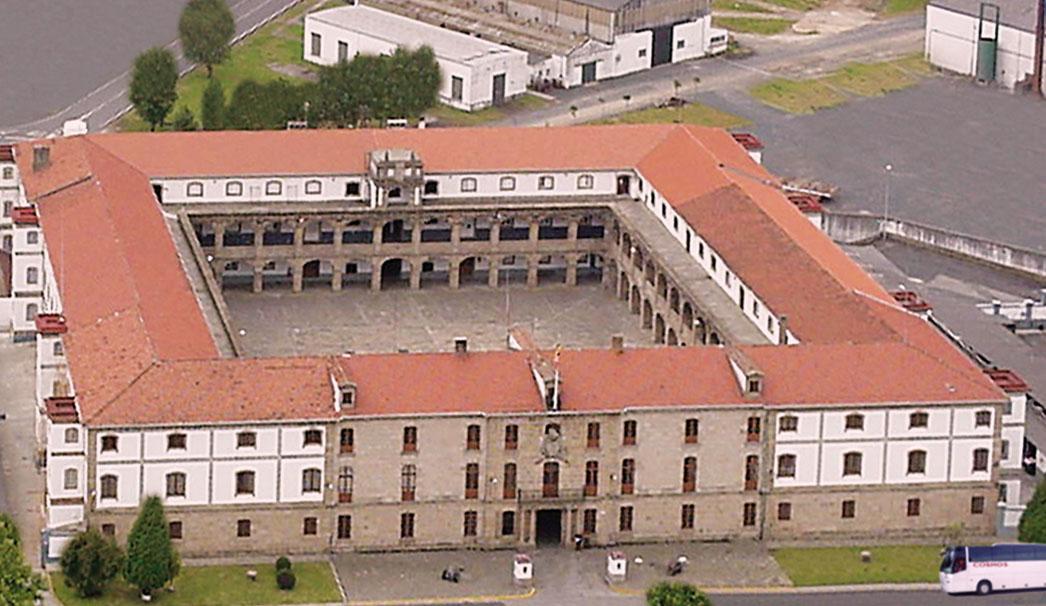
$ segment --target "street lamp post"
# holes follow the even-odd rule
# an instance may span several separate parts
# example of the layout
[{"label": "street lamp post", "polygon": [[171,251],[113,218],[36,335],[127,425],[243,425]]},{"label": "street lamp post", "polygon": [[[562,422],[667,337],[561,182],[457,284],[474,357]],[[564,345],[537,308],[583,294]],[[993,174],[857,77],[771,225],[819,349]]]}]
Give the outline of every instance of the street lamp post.
[{"label": "street lamp post", "polygon": [[890,194],[890,179],[893,168],[892,164],[888,164],[884,165],[885,181],[884,204],[883,219],[881,230],[883,239],[886,239],[887,233],[886,231],[889,214]]}]

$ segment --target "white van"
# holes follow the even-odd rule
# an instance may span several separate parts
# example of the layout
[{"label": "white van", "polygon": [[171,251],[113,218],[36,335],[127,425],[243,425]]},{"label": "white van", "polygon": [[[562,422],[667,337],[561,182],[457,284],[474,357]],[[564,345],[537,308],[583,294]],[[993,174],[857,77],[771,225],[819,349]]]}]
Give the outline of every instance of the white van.
[{"label": "white van", "polygon": [[992,546],[973,547],[961,546],[946,549],[940,568],[940,578],[943,591],[950,594],[969,593],[987,594],[993,591],[1046,588],[1046,545],[1036,544],[1001,544]]}]

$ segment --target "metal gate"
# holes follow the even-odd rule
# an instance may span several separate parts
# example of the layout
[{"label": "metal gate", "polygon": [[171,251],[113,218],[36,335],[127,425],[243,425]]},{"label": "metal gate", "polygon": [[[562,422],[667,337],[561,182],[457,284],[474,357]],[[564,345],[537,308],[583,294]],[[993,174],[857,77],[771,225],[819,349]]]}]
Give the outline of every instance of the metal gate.
[{"label": "metal gate", "polygon": [[652,66],[660,65],[672,62],[674,26],[672,24],[658,27],[652,29],[653,38],[652,45]]},{"label": "metal gate", "polygon": [[596,81],[596,62],[594,61],[582,65],[582,84],[587,84]]},{"label": "metal gate", "polygon": [[498,74],[493,77],[493,105],[500,105],[505,102],[506,86],[505,74]]}]

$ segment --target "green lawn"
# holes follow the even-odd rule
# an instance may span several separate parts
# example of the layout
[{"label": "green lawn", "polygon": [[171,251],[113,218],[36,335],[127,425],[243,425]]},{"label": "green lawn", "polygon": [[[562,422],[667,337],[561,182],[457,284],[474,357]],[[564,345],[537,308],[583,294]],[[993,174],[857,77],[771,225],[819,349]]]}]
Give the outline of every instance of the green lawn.
[{"label": "green lawn", "polygon": [[[938,580],[938,568],[940,561],[940,545],[932,546],[837,547],[815,548],[791,548],[772,550],[773,555],[795,586],[841,585],[846,584],[934,582]],[[868,549],[872,555],[872,562],[866,565],[860,561],[860,551]]]},{"label": "green lawn", "polygon": [[922,51],[905,56],[900,59],[895,60],[890,63],[911,74],[921,76],[927,76],[931,75],[935,72],[929,63],[924,57]]},{"label": "green lawn", "polygon": [[749,90],[752,96],[766,104],[790,113],[801,114],[809,114],[818,110],[839,105],[846,101],[846,96],[818,80],[793,80],[777,78],[758,85]]},{"label": "green lawn", "polygon": [[909,87],[916,83],[916,78],[897,66],[890,63],[850,63],[822,79],[827,83],[849,93],[864,96],[880,96],[889,92]]},{"label": "green lawn", "polygon": [[427,111],[426,115],[437,120],[439,124],[451,126],[477,126],[504,119],[514,112],[537,109],[548,104],[548,100],[529,93],[525,93],[511,100],[503,106],[486,108],[478,111],[466,112],[441,104]]},{"label": "green lawn", "polygon": [[713,17],[713,26],[725,28],[733,32],[758,34],[759,35],[774,35],[788,31],[795,22],[794,20],[778,18],[734,17]]},{"label": "green lawn", "polygon": [[[232,92],[240,82],[250,79],[260,82],[266,82],[281,78],[296,80],[299,79],[273,70],[271,66],[288,65],[315,71],[315,67],[303,60],[303,17],[306,12],[343,4],[342,0],[328,0],[321,5],[314,2],[303,2],[231,48],[229,59],[214,69],[214,77],[221,81],[227,98],[231,98]],[[175,115],[180,107],[188,105],[199,122],[200,107],[203,91],[207,84],[206,70],[198,68],[182,77],[177,85],[178,100],[169,117]],[[148,126],[133,110],[118,123],[118,130],[147,130]]]},{"label": "green lawn", "polygon": [[822,3],[822,0],[764,0],[766,1],[784,8],[797,11],[804,12],[820,7]]},{"label": "green lawn", "polygon": [[751,120],[699,103],[690,103],[680,108],[659,108],[653,107],[631,111],[608,119],[595,121],[599,124],[615,124],[622,123],[629,124],[652,123],[682,123],[725,128],[731,128],[749,125]]},{"label": "green lawn", "polygon": [[753,13],[768,13],[770,11],[762,6],[738,0],[713,0],[712,4],[713,10],[742,12]]},{"label": "green lawn", "polygon": [[[245,575],[248,566],[225,566],[185,567],[175,582],[176,592],[157,591],[151,603],[174,606],[246,606],[278,604],[326,603],[342,601],[329,564],[325,562],[299,562],[292,565],[298,581],[293,591],[281,591],[276,587],[274,566],[270,564],[255,566],[259,576],[256,581],[248,581]],[[91,599],[80,598],[65,584],[62,573],[52,573],[52,582],[58,599],[66,606],[141,606],[142,602],[134,589],[121,581],[113,584],[106,595]]]},{"label": "green lawn", "polygon": [[927,0],[886,0],[880,11],[881,15],[890,16],[909,13],[919,11],[924,11],[927,4]]}]

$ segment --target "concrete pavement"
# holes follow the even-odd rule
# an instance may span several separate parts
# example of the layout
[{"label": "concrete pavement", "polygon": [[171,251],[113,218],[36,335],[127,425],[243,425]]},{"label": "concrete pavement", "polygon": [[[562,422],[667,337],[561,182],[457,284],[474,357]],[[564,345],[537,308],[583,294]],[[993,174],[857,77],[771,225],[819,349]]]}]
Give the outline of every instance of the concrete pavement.
[{"label": "concrete pavement", "polygon": [[[4,56],[0,66],[0,129],[0,140],[41,136],[59,130],[65,120],[86,117],[91,131],[99,130],[123,113],[128,105],[126,93],[130,78],[130,67],[135,55],[151,46],[165,46],[175,51],[182,69],[188,65],[182,58],[177,40],[177,21],[185,0],[53,0],[44,3],[30,0],[11,0],[4,4],[0,27],[0,40],[4,40]],[[236,20],[237,36],[250,31],[302,0],[230,0],[229,4]]]}]

